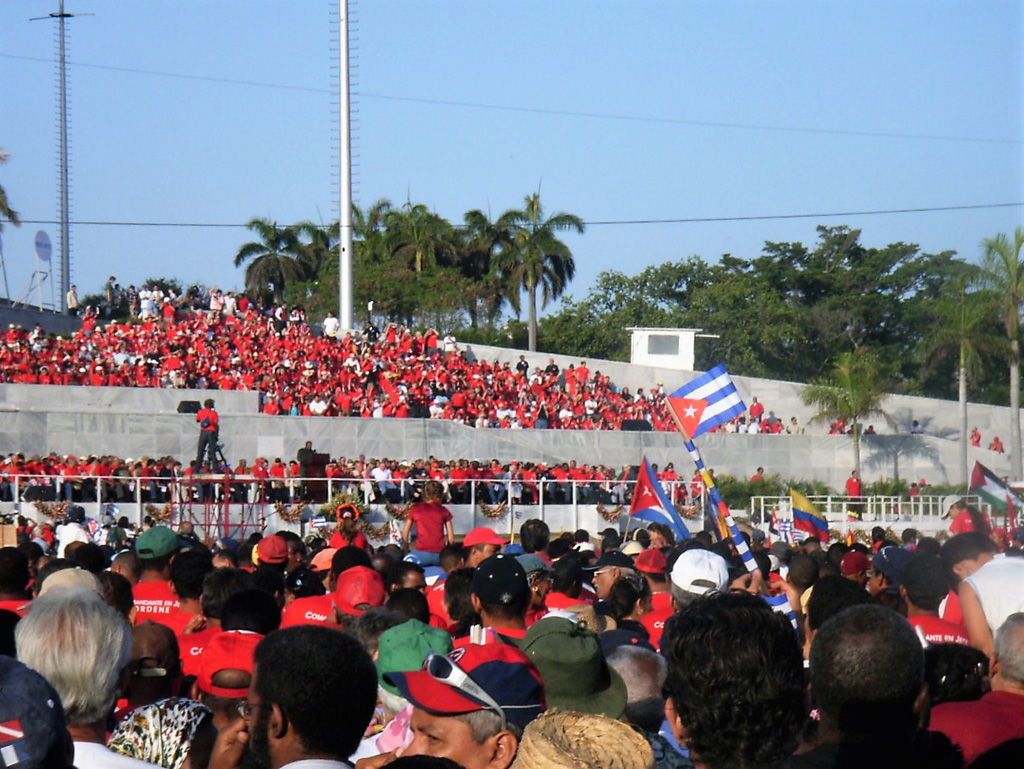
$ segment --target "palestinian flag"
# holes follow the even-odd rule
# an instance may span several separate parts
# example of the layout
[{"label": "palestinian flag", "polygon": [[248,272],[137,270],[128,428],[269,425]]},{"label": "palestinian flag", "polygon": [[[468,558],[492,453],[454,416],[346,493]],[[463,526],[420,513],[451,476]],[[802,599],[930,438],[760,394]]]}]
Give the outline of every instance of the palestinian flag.
[{"label": "palestinian flag", "polygon": [[971,477],[969,488],[970,492],[976,494],[990,504],[999,515],[1007,515],[1011,508],[1015,513],[1024,507],[1024,500],[999,479],[994,473],[979,462],[976,462]]}]

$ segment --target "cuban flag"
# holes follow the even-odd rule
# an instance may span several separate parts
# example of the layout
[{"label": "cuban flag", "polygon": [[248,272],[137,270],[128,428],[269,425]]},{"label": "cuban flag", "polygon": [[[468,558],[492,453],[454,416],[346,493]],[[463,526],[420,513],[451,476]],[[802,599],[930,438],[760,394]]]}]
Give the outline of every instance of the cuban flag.
[{"label": "cuban flag", "polygon": [[669,499],[654,474],[650,463],[643,457],[634,492],[629,514],[640,520],[664,524],[670,527],[675,534],[677,541],[691,538],[690,533],[678,513],[675,507]]},{"label": "cuban flag", "polygon": [[711,429],[728,421],[746,411],[746,407],[723,364],[719,364],[707,372],[667,396],[667,402],[681,430],[691,439],[695,438]]}]

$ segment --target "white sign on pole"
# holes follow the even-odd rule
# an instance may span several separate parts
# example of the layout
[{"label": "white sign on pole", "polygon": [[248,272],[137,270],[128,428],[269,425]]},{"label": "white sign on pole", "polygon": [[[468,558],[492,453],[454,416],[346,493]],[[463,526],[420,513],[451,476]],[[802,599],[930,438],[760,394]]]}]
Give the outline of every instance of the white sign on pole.
[{"label": "white sign on pole", "polygon": [[52,245],[49,237],[44,231],[40,230],[35,234],[35,251],[39,259],[44,262],[49,262],[52,254]]}]

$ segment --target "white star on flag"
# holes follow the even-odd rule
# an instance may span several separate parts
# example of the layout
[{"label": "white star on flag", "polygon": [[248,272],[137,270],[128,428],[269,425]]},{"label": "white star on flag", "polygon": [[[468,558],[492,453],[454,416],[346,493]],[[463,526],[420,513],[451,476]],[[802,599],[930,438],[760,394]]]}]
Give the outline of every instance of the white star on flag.
[{"label": "white star on flag", "polygon": [[687,418],[693,418],[697,411],[696,407],[692,405],[685,407],[684,412]]}]

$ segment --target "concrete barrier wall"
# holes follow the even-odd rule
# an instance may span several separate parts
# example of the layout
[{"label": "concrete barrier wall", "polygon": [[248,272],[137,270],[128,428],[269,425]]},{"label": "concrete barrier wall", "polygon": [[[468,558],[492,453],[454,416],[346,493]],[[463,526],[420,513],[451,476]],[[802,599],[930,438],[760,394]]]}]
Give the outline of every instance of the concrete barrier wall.
[{"label": "concrete barrier wall", "polygon": [[[879,434],[908,433],[914,420],[918,420],[928,434],[957,440],[960,432],[958,404],[954,401],[903,395],[890,395],[883,406],[898,425],[894,430],[881,416],[868,417],[866,423],[873,424]],[[804,404],[799,396],[805,385],[798,383],[749,377],[733,376],[737,388],[748,406],[755,395],[764,406],[767,414],[770,410],[786,424],[793,415],[809,430],[819,433],[827,432],[827,425],[807,426],[816,411]],[[586,364],[592,373],[599,371],[606,375],[619,387],[629,387],[634,394],[640,387],[647,391],[663,381],[666,392],[672,392],[694,377],[696,373],[656,367],[636,366],[625,362],[589,359]],[[983,445],[987,446],[992,437],[998,435],[1008,448],[1011,416],[1008,407],[968,403],[969,428],[977,426],[983,436]],[[551,358],[564,370],[569,364],[579,366],[581,358],[547,353],[532,353],[482,345],[466,345],[467,356],[477,359],[515,363],[523,353],[530,365],[544,367]]]},{"label": "concrete barrier wall", "polygon": [[[637,463],[643,454],[662,467],[672,461],[681,475],[689,474],[692,466],[677,433],[475,429],[448,421],[267,416],[256,414],[257,393],[1,385],[0,390],[0,453],[112,454],[124,457],[172,455],[186,462],[195,455],[198,431],[193,414],[176,414],[177,401],[215,397],[222,416],[221,436],[226,457],[233,462],[258,456],[290,458],[308,441],[331,456],[357,456],[413,459],[424,457],[512,460],[601,464],[615,468]],[[748,478],[759,465],[785,479],[820,480],[839,490],[853,466],[853,441],[847,436],[710,434],[698,441],[706,463],[718,472]],[[932,435],[899,435],[866,437],[861,445],[864,478],[900,477],[910,480],[924,478],[930,483],[957,482],[957,442]],[[978,459],[999,474],[1009,473],[1007,457],[972,447],[969,462]]]},{"label": "concrete barrier wall", "polygon": [[[81,325],[80,318],[46,309],[41,309],[30,305],[38,299],[35,291],[28,299],[28,306],[24,305],[15,306],[8,300],[0,299],[0,323],[5,330],[9,324],[19,325],[28,330],[33,329],[38,323],[46,333],[71,334],[78,330]],[[55,296],[55,301],[59,304],[61,300],[60,296]],[[44,292],[49,300],[49,287]]]}]

